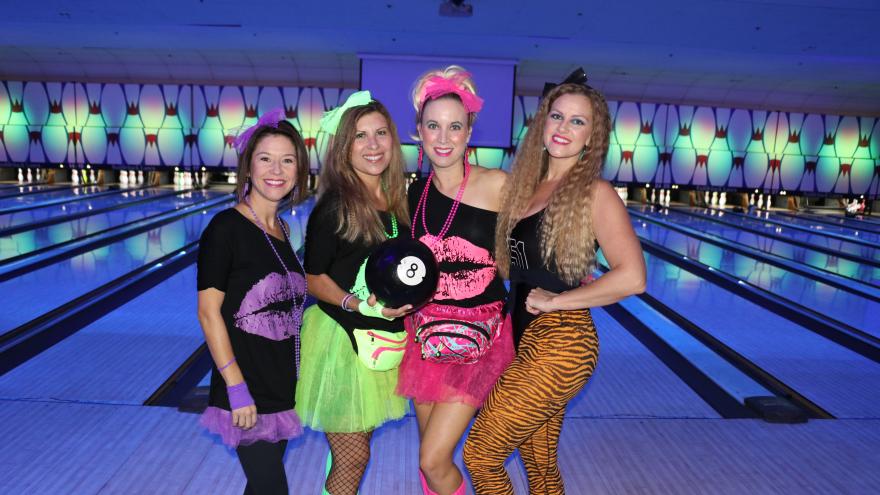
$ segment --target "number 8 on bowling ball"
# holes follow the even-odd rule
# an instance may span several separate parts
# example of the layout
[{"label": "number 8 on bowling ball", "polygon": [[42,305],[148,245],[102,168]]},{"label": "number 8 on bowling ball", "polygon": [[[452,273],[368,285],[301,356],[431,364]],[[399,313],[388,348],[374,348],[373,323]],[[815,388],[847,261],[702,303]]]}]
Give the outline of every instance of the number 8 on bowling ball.
[{"label": "number 8 on bowling ball", "polygon": [[388,240],[379,245],[368,258],[365,270],[365,276],[367,287],[385,307],[396,308],[409,304],[416,308],[428,302],[436,290],[439,279],[439,270],[435,257],[429,248],[417,240],[406,238],[398,238]]}]

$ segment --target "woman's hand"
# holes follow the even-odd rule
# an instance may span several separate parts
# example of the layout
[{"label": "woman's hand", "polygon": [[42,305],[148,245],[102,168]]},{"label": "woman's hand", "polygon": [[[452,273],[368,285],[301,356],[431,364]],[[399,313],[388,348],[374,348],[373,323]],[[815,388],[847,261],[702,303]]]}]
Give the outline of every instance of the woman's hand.
[{"label": "woman's hand", "polygon": [[[397,308],[390,308],[379,304],[382,316],[387,319],[394,319],[403,316],[412,311],[412,305],[407,305]],[[370,294],[366,302],[371,307],[375,307],[377,304],[377,300],[375,294]]]},{"label": "woman's hand", "polygon": [[242,429],[248,430],[254,427],[257,419],[257,410],[255,405],[251,404],[234,410],[232,412],[232,421],[233,425]]},{"label": "woman's hand", "polygon": [[543,313],[549,312],[558,309],[553,305],[554,297],[558,295],[558,294],[539,288],[535,288],[530,291],[525,304],[526,309],[529,313],[537,315]]}]

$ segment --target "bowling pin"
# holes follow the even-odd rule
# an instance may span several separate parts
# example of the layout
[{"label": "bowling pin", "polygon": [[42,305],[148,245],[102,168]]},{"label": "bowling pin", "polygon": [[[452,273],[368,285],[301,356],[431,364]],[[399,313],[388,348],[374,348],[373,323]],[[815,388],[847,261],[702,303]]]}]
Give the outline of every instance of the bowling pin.
[{"label": "bowling pin", "polygon": [[757,209],[763,209],[763,194],[759,194],[756,204]]},{"label": "bowling pin", "polygon": [[91,183],[95,183],[97,180],[94,169],[93,169],[91,170],[90,171],[90,181]]},{"label": "bowling pin", "polygon": [[711,197],[711,205],[713,205],[713,206],[718,204],[718,193],[717,191],[713,191]]},{"label": "bowling pin", "polygon": [[119,173],[119,181],[121,185],[126,186],[129,184],[129,180],[127,171],[123,170],[122,169]]},{"label": "bowling pin", "polygon": [[771,208],[772,204],[772,195],[770,195],[768,194],[765,204],[765,209],[768,210]]},{"label": "bowling pin", "polygon": [[710,203],[710,193],[709,191],[705,191],[704,194],[704,203],[705,205],[709,205]]},{"label": "bowling pin", "polygon": [[28,183],[32,183],[33,181],[33,177],[32,172],[30,168],[27,169],[26,179]]},{"label": "bowling pin", "polygon": [[142,185],[144,182],[144,177],[143,170],[138,170],[137,175],[137,183],[138,185]]},{"label": "bowling pin", "polygon": [[671,200],[671,190],[666,190],[665,202],[665,206],[669,207]]},{"label": "bowling pin", "polygon": [[719,206],[723,208],[724,207],[726,206],[727,197],[726,196],[726,192],[722,192],[720,195],[719,202]]},{"label": "bowling pin", "polygon": [[650,202],[652,204],[656,203],[656,189],[652,189],[651,191]]},{"label": "bowling pin", "polygon": [[227,172],[227,183],[230,184],[236,184],[236,178],[234,174],[230,172]]},{"label": "bowling pin", "polygon": [[24,177],[23,170],[20,168],[18,168],[18,176],[17,176],[19,185],[24,183]]},{"label": "bowling pin", "polygon": [[748,195],[748,202],[749,206],[755,206],[755,198],[754,194],[750,193]]},{"label": "bowling pin", "polygon": [[75,169],[71,169],[71,179],[73,184],[75,185],[79,185],[80,181],[79,172]]}]

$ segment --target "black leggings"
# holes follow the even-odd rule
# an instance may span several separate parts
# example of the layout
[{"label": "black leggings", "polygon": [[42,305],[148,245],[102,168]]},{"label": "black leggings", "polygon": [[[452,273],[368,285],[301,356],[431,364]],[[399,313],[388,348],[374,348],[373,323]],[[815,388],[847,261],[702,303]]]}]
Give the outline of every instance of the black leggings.
[{"label": "black leggings", "polygon": [[283,458],[287,445],[287,440],[274,443],[259,441],[247,446],[240,446],[236,449],[240,463],[247,479],[247,484],[244,491],[244,495],[289,494],[286,475],[283,463]]}]

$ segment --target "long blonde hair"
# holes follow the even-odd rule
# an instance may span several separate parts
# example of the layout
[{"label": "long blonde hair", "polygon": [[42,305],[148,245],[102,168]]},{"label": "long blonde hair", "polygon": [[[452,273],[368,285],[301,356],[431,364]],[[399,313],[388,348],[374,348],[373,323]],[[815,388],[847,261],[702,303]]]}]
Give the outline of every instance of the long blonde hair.
[{"label": "long blonde hair", "polygon": [[343,114],[335,135],[330,140],[327,160],[320,173],[319,200],[323,200],[325,196],[333,195],[338,205],[336,212],[337,225],[336,233],[349,242],[363,241],[369,244],[376,244],[386,239],[385,228],[378,213],[375,209],[363,183],[355,171],[351,163],[351,152],[357,131],[357,123],[359,119],[371,113],[378,113],[385,118],[392,140],[390,164],[380,176],[387,203],[387,211],[396,217],[398,224],[409,226],[409,214],[406,198],[404,161],[397,129],[388,111],[380,102],[373,100],[369,104],[350,108]]},{"label": "long blonde hair", "polygon": [[547,175],[549,158],[543,143],[544,125],[553,102],[564,94],[577,94],[585,96],[591,104],[593,120],[590,140],[586,151],[560,181],[545,210],[540,229],[542,259],[546,267],[554,267],[564,282],[574,285],[587,277],[595,266],[596,242],[591,219],[593,185],[599,176],[608,151],[611,123],[607,104],[603,96],[593,88],[576,84],[562,84],[550,91],[540,104],[513,162],[511,176],[502,190],[503,200],[496,227],[495,257],[500,273],[506,277],[509,273],[510,257],[508,242],[512,229],[526,211],[537,186]]}]

